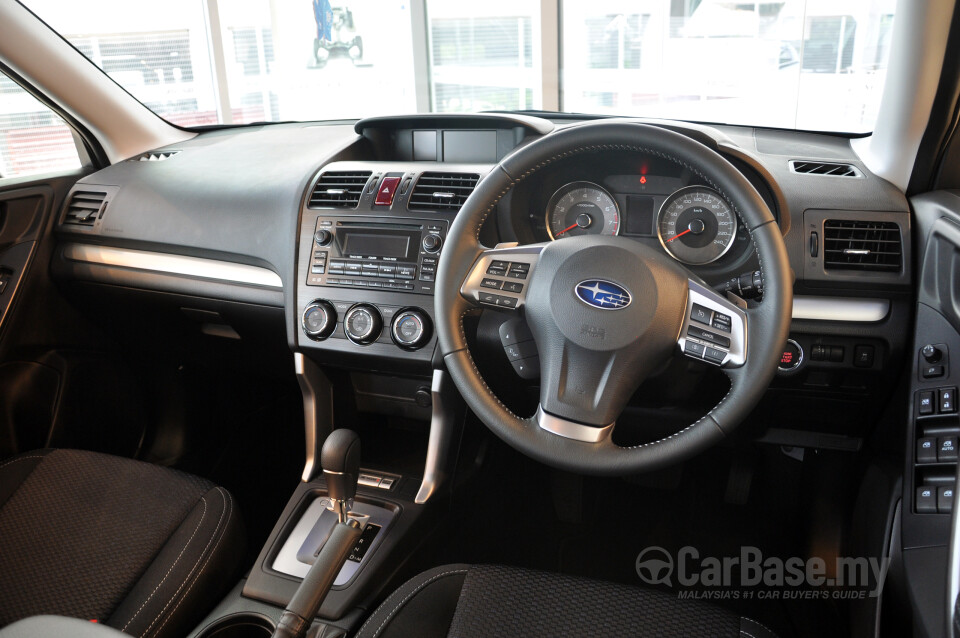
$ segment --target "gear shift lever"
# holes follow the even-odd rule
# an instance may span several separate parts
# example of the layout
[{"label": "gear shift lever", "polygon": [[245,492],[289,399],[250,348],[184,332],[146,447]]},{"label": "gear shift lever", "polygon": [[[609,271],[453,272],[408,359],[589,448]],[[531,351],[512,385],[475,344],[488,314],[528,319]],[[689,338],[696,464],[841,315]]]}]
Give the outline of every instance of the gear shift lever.
[{"label": "gear shift lever", "polygon": [[339,520],[324,543],[318,556],[282,614],[273,635],[274,638],[302,638],[306,633],[362,532],[360,522],[348,517],[357,488],[360,464],[360,443],[358,435],[352,431],[344,429],[336,429],[328,436],[321,449],[321,462],[328,489],[328,493]]},{"label": "gear shift lever", "polygon": [[328,436],[321,449],[321,463],[329,495],[340,523],[345,523],[356,493],[360,467],[360,440],[355,432],[345,429],[336,429]]}]

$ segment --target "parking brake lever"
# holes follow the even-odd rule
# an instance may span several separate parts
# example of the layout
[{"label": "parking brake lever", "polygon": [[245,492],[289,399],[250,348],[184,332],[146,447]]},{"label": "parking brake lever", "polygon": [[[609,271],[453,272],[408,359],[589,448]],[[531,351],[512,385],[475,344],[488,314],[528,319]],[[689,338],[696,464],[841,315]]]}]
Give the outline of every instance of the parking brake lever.
[{"label": "parking brake lever", "polygon": [[360,464],[360,442],[357,434],[350,430],[336,429],[328,436],[321,450],[321,463],[329,495],[339,519],[322,547],[313,564],[281,616],[273,635],[274,638],[303,638],[317,614],[324,599],[329,592],[336,578],[362,533],[362,526],[358,520],[348,517],[356,493]]}]

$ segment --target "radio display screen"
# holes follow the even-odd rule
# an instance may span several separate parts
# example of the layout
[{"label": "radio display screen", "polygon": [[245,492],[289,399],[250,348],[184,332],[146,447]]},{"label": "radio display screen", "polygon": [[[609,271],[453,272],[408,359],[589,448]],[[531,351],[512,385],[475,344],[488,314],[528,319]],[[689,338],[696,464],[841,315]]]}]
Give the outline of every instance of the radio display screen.
[{"label": "radio display screen", "polygon": [[413,233],[401,232],[358,230],[340,230],[338,237],[341,242],[341,251],[344,256],[359,258],[381,258],[406,260],[409,251]]}]

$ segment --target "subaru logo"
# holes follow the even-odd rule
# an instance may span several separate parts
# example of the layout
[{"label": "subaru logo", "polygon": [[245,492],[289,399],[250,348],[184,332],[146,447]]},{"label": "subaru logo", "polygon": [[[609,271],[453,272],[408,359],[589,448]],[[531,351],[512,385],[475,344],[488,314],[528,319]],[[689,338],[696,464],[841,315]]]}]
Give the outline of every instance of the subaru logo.
[{"label": "subaru logo", "polygon": [[575,290],[577,297],[588,305],[605,310],[618,310],[626,307],[633,301],[629,291],[614,283],[603,280],[585,280],[576,285]]}]

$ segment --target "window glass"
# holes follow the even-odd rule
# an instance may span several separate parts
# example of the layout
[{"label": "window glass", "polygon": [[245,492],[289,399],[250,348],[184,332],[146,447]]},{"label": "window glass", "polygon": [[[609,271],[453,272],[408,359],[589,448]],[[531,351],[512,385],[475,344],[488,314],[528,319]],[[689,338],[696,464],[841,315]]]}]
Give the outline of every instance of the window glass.
[{"label": "window glass", "polygon": [[6,76],[0,72],[0,179],[55,172],[77,170],[81,165],[72,131],[60,117]]}]

